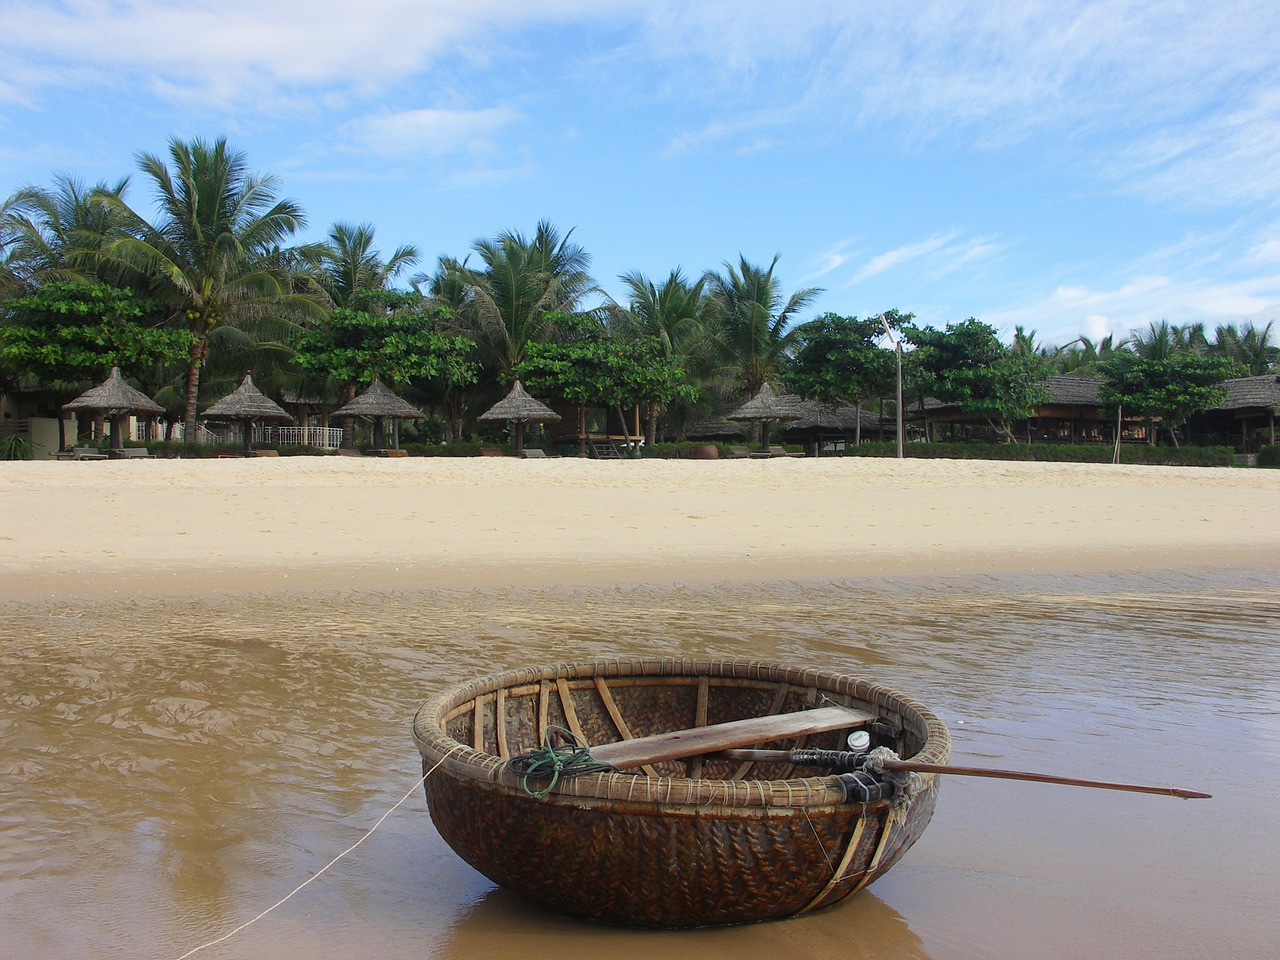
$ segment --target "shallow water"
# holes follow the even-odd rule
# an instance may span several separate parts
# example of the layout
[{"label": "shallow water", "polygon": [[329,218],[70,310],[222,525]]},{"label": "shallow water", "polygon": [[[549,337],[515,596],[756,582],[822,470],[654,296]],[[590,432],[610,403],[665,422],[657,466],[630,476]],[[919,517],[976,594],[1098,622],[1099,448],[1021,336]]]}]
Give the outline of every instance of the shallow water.
[{"label": "shallow water", "polygon": [[755,926],[687,932],[632,932],[558,917],[494,887],[453,855],[433,830],[419,789],[357,849],[265,918],[196,956],[214,958],[462,958],[536,956],[647,958],[657,954],[776,959],[779,951],[859,958],[1154,958],[1220,956],[1274,960],[1280,940],[1280,848],[1272,824],[1280,779],[1280,606],[1272,572],[1194,575],[747,584],[231,599],[0,608],[0,955],[18,958],[173,958],[225,934],[283,897],[353,843],[416,783],[421,769],[407,728],[419,701],[443,683],[521,664],[620,655],[720,656],[776,660],[863,673],[931,704],[952,730],[955,762],[1206,789],[1215,799],[1200,801],[949,777],[932,826],[898,866],[872,887],[834,908],[805,918]]}]

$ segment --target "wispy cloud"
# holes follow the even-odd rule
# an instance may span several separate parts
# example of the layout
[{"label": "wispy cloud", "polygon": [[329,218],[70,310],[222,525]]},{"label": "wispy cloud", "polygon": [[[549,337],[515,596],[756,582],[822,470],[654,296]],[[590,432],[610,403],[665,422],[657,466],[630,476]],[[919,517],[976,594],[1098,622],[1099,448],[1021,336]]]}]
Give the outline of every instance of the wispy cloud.
[{"label": "wispy cloud", "polygon": [[817,264],[814,269],[803,278],[802,282],[809,282],[822,277],[838,269],[850,260],[854,255],[846,252],[854,241],[846,240],[819,255]]},{"label": "wispy cloud", "polygon": [[459,152],[482,153],[492,151],[495,137],[507,128],[522,121],[522,114],[512,107],[505,106],[476,110],[420,109],[366,116],[347,123],[338,132],[339,140],[355,148],[393,156],[431,155],[438,156]]},{"label": "wispy cloud", "polygon": [[957,246],[953,242],[961,236],[961,231],[954,228],[948,231],[936,234],[920,242],[900,246],[872,257],[856,271],[845,286],[852,286],[879,275],[941,252],[947,252],[941,264],[934,264],[931,270],[954,269],[959,259],[970,260],[976,255],[973,246]]}]

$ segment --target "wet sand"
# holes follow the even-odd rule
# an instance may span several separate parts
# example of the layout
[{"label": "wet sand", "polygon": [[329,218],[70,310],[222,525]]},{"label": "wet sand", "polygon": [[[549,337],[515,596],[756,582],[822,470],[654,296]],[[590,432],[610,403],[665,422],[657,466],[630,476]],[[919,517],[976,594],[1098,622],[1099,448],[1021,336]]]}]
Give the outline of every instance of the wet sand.
[{"label": "wet sand", "polygon": [[196,463],[0,465],[0,573],[6,583],[0,621],[0,955],[27,958],[177,958],[261,912],[358,839],[421,775],[408,728],[415,707],[440,684],[529,662],[617,655],[724,656],[776,660],[863,673],[929,702],[953,731],[956,762],[1208,789],[1211,802],[950,778],[926,836],[887,877],[840,906],[796,921],[686,933],[635,933],[556,917],[496,888],[456,858],[433,831],[419,790],[367,842],[276,912],[198,957],[306,959],[672,956],[775,960],[780,952],[894,960],[1230,957],[1273,960],[1280,927],[1274,905],[1280,870],[1271,799],[1280,789],[1280,607],[1275,546],[1278,474],[1253,471],[1068,470],[1002,465],[735,463],[703,465],[488,463],[423,464]]}]

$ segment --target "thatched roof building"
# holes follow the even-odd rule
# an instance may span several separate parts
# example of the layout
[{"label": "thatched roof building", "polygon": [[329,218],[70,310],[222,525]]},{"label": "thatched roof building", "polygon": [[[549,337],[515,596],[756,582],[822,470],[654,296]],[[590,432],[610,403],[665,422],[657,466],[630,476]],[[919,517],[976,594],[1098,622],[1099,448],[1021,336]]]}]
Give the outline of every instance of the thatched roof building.
[{"label": "thatched roof building", "polygon": [[109,449],[122,450],[125,421],[130,415],[139,414],[153,416],[165,413],[165,408],[123,381],[118,367],[113,366],[107,380],[83,393],[63,406],[64,411],[75,413],[83,412],[101,414],[111,422]]},{"label": "thatched roof building", "polygon": [[362,393],[332,413],[330,417],[362,417],[370,419],[425,419],[425,414],[396,394],[375,378],[372,384]]},{"label": "thatched roof building", "polygon": [[516,380],[507,396],[477,418],[482,421],[512,421],[516,427],[514,433],[517,453],[523,453],[523,435],[525,423],[533,422],[555,422],[561,419],[560,414],[530,395],[523,387],[520,381]]},{"label": "thatched roof building", "polygon": [[210,406],[199,415],[203,420],[248,421],[268,420],[289,421],[293,419],[284,409],[262,393],[253,383],[250,375],[246,374],[241,383],[234,391]]},{"label": "thatched roof building", "polygon": [[162,406],[123,381],[118,367],[113,366],[106,381],[86,391],[63,406],[64,411],[100,413],[109,417],[117,417],[134,414],[158,415],[165,412]]},{"label": "thatched roof building", "polygon": [[263,394],[252,382],[251,375],[246,374],[241,383],[234,391],[212,405],[200,414],[201,419],[229,421],[243,423],[244,452],[247,457],[251,453],[252,423],[259,421],[293,422],[293,417],[272,400]]},{"label": "thatched roof building", "polygon": [[[373,421],[373,449],[382,449],[385,445],[384,420],[425,419],[425,414],[404,400],[375,378],[372,384],[361,394],[332,413],[332,418],[361,417]],[[394,442],[398,449],[398,435]]]}]

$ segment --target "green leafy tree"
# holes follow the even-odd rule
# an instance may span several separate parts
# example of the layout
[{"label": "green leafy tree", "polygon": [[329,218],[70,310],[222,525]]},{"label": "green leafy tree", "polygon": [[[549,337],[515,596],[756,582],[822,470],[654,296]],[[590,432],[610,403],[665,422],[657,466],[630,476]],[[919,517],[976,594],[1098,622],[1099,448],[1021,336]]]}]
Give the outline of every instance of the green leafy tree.
[{"label": "green leafy tree", "polygon": [[767,268],[761,268],[740,257],[738,264],[724,263],[724,273],[706,275],[707,287],[715,309],[716,335],[721,361],[743,395],[753,396],[765,382],[776,379],[795,338],[794,326],[799,312],[811,304],[822,291],[817,288],[804,288],[786,296],[774,274],[780,256],[775,256]]},{"label": "green leafy tree", "polygon": [[[894,352],[879,345],[878,340],[884,331],[878,319],[861,319],[828,313],[798,327],[796,333],[798,347],[784,380],[793,391],[806,399],[815,400],[829,407],[847,403],[859,409],[867,399],[883,393],[894,380],[896,372],[896,358]],[[860,415],[857,435],[860,442]]]},{"label": "green leafy tree", "polygon": [[[48,282],[32,293],[0,302],[0,366],[14,377],[30,378],[71,398],[88,383],[104,379],[114,365],[126,376],[144,375],[156,366],[177,362],[188,352],[191,334],[164,326],[164,314],[152,300],[100,283]],[[66,447],[65,437],[60,436],[60,446]]]},{"label": "green leafy tree", "polygon": [[1037,405],[1049,401],[1048,393],[1039,381],[1043,374],[1043,363],[1038,357],[1016,355],[1001,343],[992,327],[971,317],[962,323],[948,324],[943,331],[913,325],[905,329],[906,338],[915,346],[915,369],[922,388],[943,403],[953,404],[963,411],[982,418],[1009,440],[1013,440],[1011,422],[1031,416]]},{"label": "green leafy tree", "polygon": [[530,344],[524,361],[515,369],[519,379],[542,394],[586,406],[598,406],[616,410],[621,421],[625,423],[623,408],[635,404],[667,403],[692,394],[679,361],[663,356],[661,345],[653,338],[630,339],[609,337],[593,331],[582,331],[568,341]]},{"label": "green leafy tree", "polygon": [[[1192,414],[1222,402],[1226,395],[1224,381],[1238,374],[1240,369],[1229,358],[1203,356],[1187,353],[1176,353],[1161,357],[1149,357],[1123,350],[1101,365],[1105,381],[1101,391],[1102,403],[1118,413],[1142,416],[1162,422],[1175,446],[1177,442],[1176,430]],[[1153,429],[1149,434],[1151,444],[1156,441]]]},{"label": "green leafy tree", "polygon": [[442,378],[455,382],[475,382],[477,371],[475,361],[468,358],[475,345],[464,337],[444,335],[435,329],[431,316],[415,312],[379,315],[338,307],[323,321],[300,335],[296,344],[298,364],[309,371],[323,371],[344,382],[367,384],[378,378],[392,384],[407,385],[415,380]]},{"label": "green leafy tree", "polygon": [[375,313],[338,307],[325,320],[303,332],[296,343],[296,364],[306,371],[338,380],[349,400],[359,384],[369,384],[376,378],[400,387],[412,386],[446,406],[446,417],[460,419],[461,411],[453,408],[460,393],[479,379],[474,343],[465,337],[443,333],[436,328],[437,322],[448,313],[443,308],[420,305],[418,309],[408,308],[392,312]]},{"label": "green leafy tree", "polygon": [[277,178],[250,173],[244,153],[230,150],[224,138],[211,143],[199,139],[184,141],[174,138],[169,144],[169,163],[153,154],[140,154],[139,166],[151,183],[160,213],[152,223],[114,196],[102,194],[98,197],[123,215],[129,235],[105,244],[96,260],[99,273],[107,270],[144,280],[149,291],[193,337],[187,361],[183,422],[187,439],[194,437],[201,369],[208,357],[210,333],[220,325],[244,326],[265,320],[322,315],[323,311],[314,298],[294,292],[279,246],[306,223],[301,209],[294,201],[277,199]]}]

